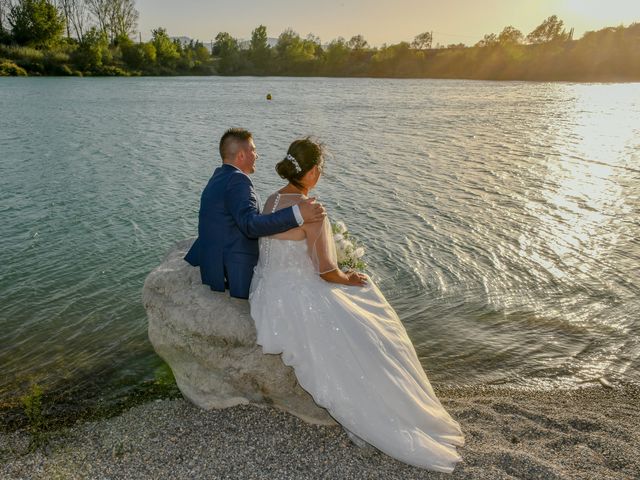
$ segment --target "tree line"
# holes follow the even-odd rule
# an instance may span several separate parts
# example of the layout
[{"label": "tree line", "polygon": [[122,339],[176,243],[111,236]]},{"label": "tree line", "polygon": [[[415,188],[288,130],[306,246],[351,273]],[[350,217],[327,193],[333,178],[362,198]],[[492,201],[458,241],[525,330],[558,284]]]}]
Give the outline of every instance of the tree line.
[{"label": "tree line", "polygon": [[196,40],[186,44],[169,37],[164,28],[153,29],[149,42],[136,41],[138,13],[132,0],[0,0],[0,73],[124,75],[257,75],[346,76],[417,78],[443,78],[594,81],[640,80],[640,24],[612,27],[586,33],[578,40],[557,16],[550,16],[527,35],[512,26],[508,26],[498,33],[487,34],[472,47],[461,44],[433,45],[433,35],[428,31],[415,36],[414,41],[371,47],[362,35],[356,35],[347,40],[341,37],[324,44],[313,33],[303,37],[290,28],[282,32],[274,46],[270,45],[266,27],[261,24],[252,31],[250,40],[242,41],[225,32],[219,32],[210,46]]},{"label": "tree line", "polygon": [[136,41],[138,13],[133,0],[0,0],[0,75],[28,74],[33,75],[188,75],[215,74],[214,59],[202,42],[195,41],[185,44],[168,36],[166,29],[160,27],[153,30],[151,39],[147,42]]},{"label": "tree line", "polygon": [[585,33],[579,40],[575,40],[573,29],[567,29],[561,19],[553,14],[526,35],[512,26],[508,26],[498,33],[487,34],[474,45],[469,47],[463,44],[434,45],[432,32],[421,33],[411,41],[371,48],[361,34],[348,39],[338,38],[323,46],[314,34],[303,38],[291,29],[283,31],[273,48],[268,47],[266,30],[263,25],[254,30],[248,45],[243,45],[227,33],[218,33],[213,51],[218,60],[217,69],[220,75],[284,75],[345,76],[411,78],[445,78],[515,80],[617,81],[640,80],[640,22],[627,26],[609,27]]}]

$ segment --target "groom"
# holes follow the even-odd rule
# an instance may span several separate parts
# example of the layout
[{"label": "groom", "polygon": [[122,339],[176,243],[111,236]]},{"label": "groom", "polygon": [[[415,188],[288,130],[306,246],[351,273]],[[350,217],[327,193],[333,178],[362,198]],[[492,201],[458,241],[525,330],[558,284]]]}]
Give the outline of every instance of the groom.
[{"label": "groom", "polygon": [[322,220],[326,214],[322,205],[310,198],[292,207],[285,208],[269,215],[260,215],[258,198],[248,174],[255,173],[255,165],[258,157],[251,133],[245,129],[233,128],[226,131],[220,141],[219,150],[224,164],[215,170],[202,194],[199,214],[198,237],[185,257],[186,261],[193,266],[199,266],[202,282],[215,291],[224,292],[227,287],[232,297],[248,298],[253,271],[258,259],[258,237],[280,233],[303,224]]}]

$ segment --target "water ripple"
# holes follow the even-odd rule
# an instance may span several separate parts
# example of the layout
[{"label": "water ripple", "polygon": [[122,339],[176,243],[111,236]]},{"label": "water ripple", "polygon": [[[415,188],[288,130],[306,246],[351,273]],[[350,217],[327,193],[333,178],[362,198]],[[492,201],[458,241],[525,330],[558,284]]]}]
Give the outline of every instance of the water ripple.
[{"label": "water ripple", "polygon": [[[23,390],[31,380],[54,386],[112,363],[119,374],[109,375],[104,388],[117,392],[130,382],[148,378],[159,361],[148,344],[140,291],[145,277],[175,241],[195,234],[200,191],[218,162],[217,139],[229,125],[252,129],[261,157],[255,182],[262,199],[282,185],[273,168],[293,138],[312,133],[330,149],[325,174],[316,192],[335,219],[343,219],[366,246],[370,271],[404,321],[428,374],[437,382],[453,384],[489,383],[542,387],[577,384],[605,375],[613,380],[640,381],[640,241],[637,236],[640,226],[640,113],[632,100],[640,97],[640,86],[410,80],[251,78],[0,79],[3,114],[0,118],[0,214],[0,360],[5,374],[0,382],[0,400]],[[273,93],[273,102],[263,100],[266,91]]]}]

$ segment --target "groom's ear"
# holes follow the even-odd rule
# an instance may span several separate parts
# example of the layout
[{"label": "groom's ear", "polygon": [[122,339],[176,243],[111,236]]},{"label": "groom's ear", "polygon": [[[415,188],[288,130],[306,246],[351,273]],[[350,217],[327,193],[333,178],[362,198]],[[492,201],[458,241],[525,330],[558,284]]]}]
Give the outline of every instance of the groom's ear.
[{"label": "groom's ear", "polygon": [[250,141],[246,141],[241,144],[241,148],[239,148],[239,151],[242,156],[241,158],[244,159],[248,156],[249,152],[252,150]]}]

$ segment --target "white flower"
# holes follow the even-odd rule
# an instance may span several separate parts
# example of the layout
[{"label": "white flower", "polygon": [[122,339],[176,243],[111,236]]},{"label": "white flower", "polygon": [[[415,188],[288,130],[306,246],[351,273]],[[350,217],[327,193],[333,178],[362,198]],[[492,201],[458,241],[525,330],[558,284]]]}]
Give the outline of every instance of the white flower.
[{"label": "white flower", "polygon": [[365,249],[359,246],[359,244],[349,233],[346,224],[341,221],[336,221],[332,226],[333,236],[337,260],[339,267],[345,271],[348,269],[357,269],[361,270],[367,266],[361,259],[365,253]]},{"label": "white flower", "polygon": [[343,234],[347,232],[347,228],[344,222],[341,221],[337,221],[335,225],[337,232]]}]

